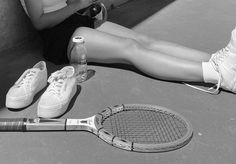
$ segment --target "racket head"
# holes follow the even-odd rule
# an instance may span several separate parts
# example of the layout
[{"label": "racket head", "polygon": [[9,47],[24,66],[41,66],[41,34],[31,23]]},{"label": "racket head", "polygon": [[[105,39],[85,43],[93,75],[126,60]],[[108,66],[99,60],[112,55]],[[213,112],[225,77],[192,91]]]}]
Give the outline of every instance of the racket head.
[{"label": "racket head", "polygon": [[97,130],[93,132],[100,138],[109,144],[116,147],[127,150],[131,151],[142,152],[162,152],[174,150],[182,147],[186,145],[191,139],[193,135],[193,130],[192,126],[188,120],[181,115],[167,108],[155,105],[141,104],[124,104],[106,108],[95,116],[95,123]]}]

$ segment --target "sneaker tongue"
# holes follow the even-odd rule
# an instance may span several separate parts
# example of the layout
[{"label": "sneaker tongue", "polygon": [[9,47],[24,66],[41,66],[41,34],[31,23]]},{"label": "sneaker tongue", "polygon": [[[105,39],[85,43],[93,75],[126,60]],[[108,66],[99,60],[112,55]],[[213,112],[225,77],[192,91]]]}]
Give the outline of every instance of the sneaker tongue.
[{"label": "sneaker tongue", "polygon": [[60,71],[64,72],[67,77],[72,77],[74,74],[74,68],[71,66],[66,66],[68,67],[65,67]]},{"label": "sneaker tongue", "polygon": [[31,68],[30,70],[38,72],[39,71],[41,70],[38,68]]}]

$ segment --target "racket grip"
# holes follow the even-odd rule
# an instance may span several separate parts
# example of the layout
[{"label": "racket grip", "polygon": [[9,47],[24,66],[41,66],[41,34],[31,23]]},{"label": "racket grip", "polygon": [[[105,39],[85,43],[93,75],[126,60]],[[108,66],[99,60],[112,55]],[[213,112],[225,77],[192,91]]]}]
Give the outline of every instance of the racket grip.
[{"label": "racket grip", "polygon": [[25,118],[0,118],[0,131],[18,131],[22,132],[26,131],[26,123],[27,119]]}]

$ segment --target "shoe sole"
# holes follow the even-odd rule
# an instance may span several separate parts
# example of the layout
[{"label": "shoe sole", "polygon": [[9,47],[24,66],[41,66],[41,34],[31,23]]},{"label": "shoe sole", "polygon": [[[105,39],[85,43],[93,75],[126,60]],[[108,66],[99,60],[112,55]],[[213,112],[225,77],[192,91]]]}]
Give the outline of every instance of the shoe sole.
[{"label": "shoe sole", "polygon": [[21,101],[22,100],[8,100],[10,99],[9,97],[6,101],[6,107],[8,108],[17,109],[24,108],[28,106],[32,103],[33,99],[33,97],[31,98],[30,99]]}]

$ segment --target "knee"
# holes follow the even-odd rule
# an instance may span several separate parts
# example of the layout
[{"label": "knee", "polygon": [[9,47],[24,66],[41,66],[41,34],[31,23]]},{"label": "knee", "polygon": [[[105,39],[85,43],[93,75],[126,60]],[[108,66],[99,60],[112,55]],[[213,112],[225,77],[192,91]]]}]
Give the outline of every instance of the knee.
[{"label": "knee", "polygon": [[87,36],[89,32],[89,28],[85,27],[80,27],[76,29],[72,35],[68,44],[67,53],[67,54],[70,59],[70,52],[73,45],[72,39],[74,36],[78,36],[79,35],[80,36],[87,37]]},{"label": "knee", "polygon": [[127,50],[127,53],[131,55],[137,54],[140,49],[142,49],[142,45],[140,43],[133,39],[127,38],[122,41],[124,48],[122,49]]},{"label": "knee", "polygon": [[72,36],[81,35],[79,36],[84,36],[85,38],[86,34],[87,36],[90,30],[90,28],[86,27],[80,27],[78,28],[74,31],[74,32]]}]

